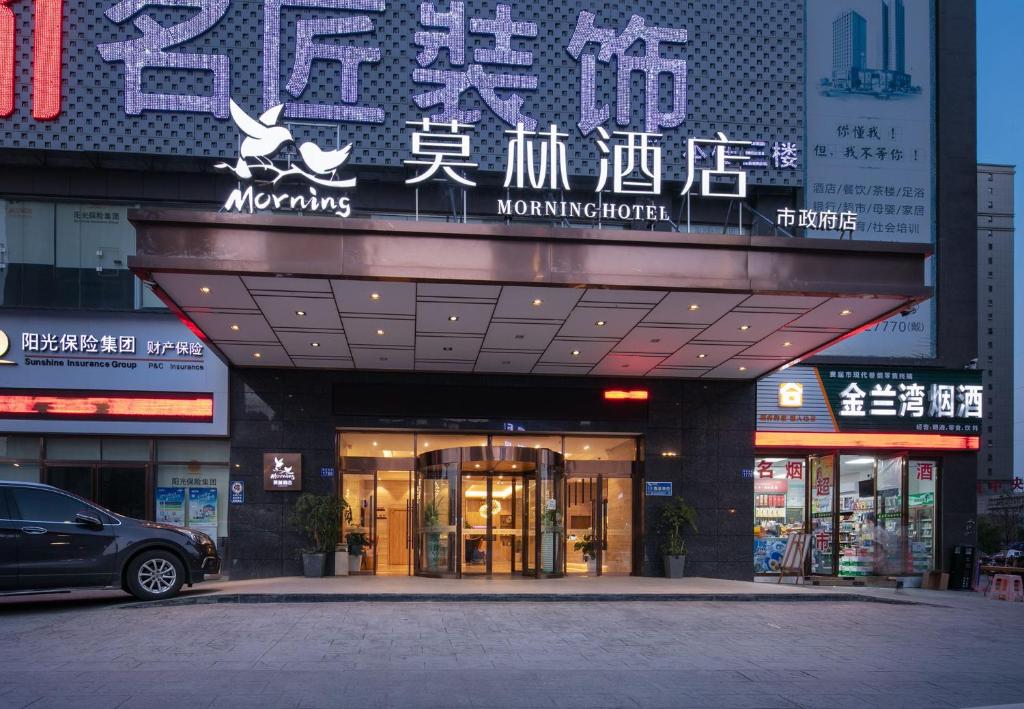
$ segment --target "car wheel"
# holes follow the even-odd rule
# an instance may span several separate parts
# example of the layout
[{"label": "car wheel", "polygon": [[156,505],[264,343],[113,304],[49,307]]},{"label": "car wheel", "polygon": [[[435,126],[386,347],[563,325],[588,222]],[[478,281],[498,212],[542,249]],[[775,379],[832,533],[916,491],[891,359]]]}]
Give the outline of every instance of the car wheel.
[{"label": "car wheel", "polygon": [[126,581],[129,593],[142,600],[158,600],[176,596],[184,582],[184,570],[182,564],[172,553],[158,550],[142,553],[129,564]]}]

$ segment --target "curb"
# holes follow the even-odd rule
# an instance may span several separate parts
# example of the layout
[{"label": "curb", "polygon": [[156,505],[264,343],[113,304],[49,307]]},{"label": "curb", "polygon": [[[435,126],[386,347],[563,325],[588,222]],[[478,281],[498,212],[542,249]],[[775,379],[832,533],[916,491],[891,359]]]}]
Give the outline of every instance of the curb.
[{"label": "curb", "polygon": [[159,601],[133,603],[130,608],[143,608],[223,604],[351,603],[466,602],[500,603],[519,602],[588,602],[756,602],[761,603],[784,602],[859,602],[895,605],[927,606],[931,604],[911,600],[841,593],[803,594],[604,594],[546,594],[542,593],[502,594],[455,593],[449,594],[399,593],[367,594],[340,593],[227,593],[212,595],[192,595]]}]

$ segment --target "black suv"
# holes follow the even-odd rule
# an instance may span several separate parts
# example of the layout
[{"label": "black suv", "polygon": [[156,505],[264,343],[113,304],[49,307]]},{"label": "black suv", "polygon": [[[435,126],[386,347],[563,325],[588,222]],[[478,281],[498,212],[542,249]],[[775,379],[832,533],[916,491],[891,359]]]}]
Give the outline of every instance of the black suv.
[{"label": "black suv", "polygon": [[183,584],[191,585],[219,572],[221,562],[212,538],[195,530],[124,517],[55,487],[32,483],[0,481],[0,593],[36,591],[88,587],[119,587],[143,600],[165,599],[176,595]]}]

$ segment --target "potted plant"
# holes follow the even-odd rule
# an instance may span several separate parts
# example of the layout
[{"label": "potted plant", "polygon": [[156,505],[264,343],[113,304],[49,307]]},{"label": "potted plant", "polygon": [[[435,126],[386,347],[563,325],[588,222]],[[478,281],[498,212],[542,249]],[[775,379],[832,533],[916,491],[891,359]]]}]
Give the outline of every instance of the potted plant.
[{"label": "potted plant", "polygon": [[355,573],[360,571],[363,557],[365,550],[371,546],[371,542],[365,533],[357,531],[351,531],[346,534],[345,538],[348,548],[349,573]]},{"label": "potted plant", "polygon": [[440,555],[440,542],[441,530],[440,511],[436,501],[431,501],[424,506],[423,515],[423,523],[426,540],[426,565],[428,569],[434,569],[439,565]]},{"label": "potted plant", "polygon": [[582,537],[575,542],[573,551],[582,552],[584,561],[587,565],[587,570],[588,574],[596,574],[597,566],[596,541],[593,535],[592,530],[588,530]]},{"label": "potted plant", "polygon": [[669,578],[681,578],[684,574],[685,562],[687,551],[685,541],[683,537],[684,527],[688,526],[697,533],[696,518],[696,511],[680,497],[674,496],[662,509],[658,529],[664,535],[663,552],[665,576]]},{"label": "potted plant", "polygon": [[562,518],[561,514],[554,505],[553,499],[548,502],[549,506],[541,514],[541,570],[546,573],[555,573],[555,559],[556,537],[561,534],[561,526]]},{"label": "potted plant", "polygon": [[308,577],[320,577],[325,574],[327,554],[334,552],[339,537],[342,520],[349,519],[351,513],[347,502],[338,495],[319,495],[311,493],[303,493],[298,498],[292,513],[293,521],[312,541],[312,547],[303,550],[302,554],[304,575]]}]

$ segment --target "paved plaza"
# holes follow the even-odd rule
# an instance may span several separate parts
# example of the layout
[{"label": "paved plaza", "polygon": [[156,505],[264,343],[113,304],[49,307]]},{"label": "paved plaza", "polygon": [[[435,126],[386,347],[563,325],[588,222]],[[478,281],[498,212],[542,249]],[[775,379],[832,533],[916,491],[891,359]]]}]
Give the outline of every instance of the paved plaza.
[{"label": "paved plaza", "polygon": [[445,602],[223,603],[158,607],[136,603],[116,592],[8,600],[0,608],[0,708],[72,707],[82,709],[177,707],[306,707],[468,707],[830,707],[971,707],[1024,702],[1024,604],[989,601],[974,594],[901,592],[900,596],[928,604],[900,605],[862,601],[805,601]]}]

